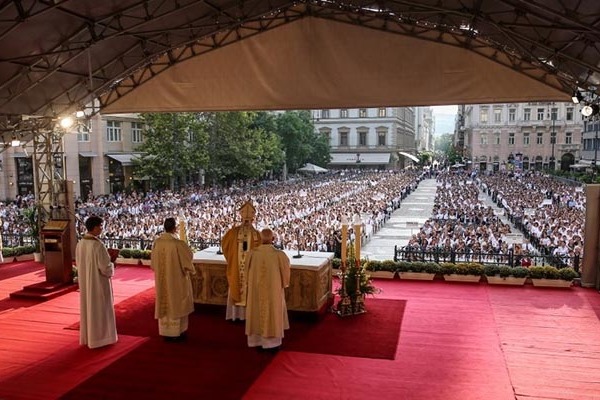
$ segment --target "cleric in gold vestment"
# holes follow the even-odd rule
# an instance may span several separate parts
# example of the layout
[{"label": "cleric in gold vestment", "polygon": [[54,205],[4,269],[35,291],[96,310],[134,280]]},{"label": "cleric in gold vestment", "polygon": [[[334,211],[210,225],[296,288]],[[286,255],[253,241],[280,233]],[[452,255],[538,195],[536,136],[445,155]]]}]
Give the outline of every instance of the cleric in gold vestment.
[{"label": "cleric in gold vestment", "polygon": [[285,298],[285,288],[289,286],[291,269],[289,257],[282,251],[277,249],[273,246],[274,234],[269,228],[261,230],[261,245],[249,253],[246,262],[248,274],[248,291],[246,317],[246,332],[249,347],[261,347],[265,349],[278,349],[281,345],[285,329],[289,329],[289,323]]},{"label": "cleric in gold vestment", "polygon": [[226,315],[226,320],[245,320],[246,293],[247,283],[245,268],[245,260],[246,256],[250,250],[260,245],[260,233],[251,225],[255,215],[255,209],[249,200],[239,209],[243,224],[235,226],[226,232],[222,240],[222,248],[224,256],[227,262],[226,274],[229,287]]},{"label": "cleric in gold vestment", "polygon": [[193,254],[189,246],[175,235],[176,227],[176,222],[174,218],[166,218],[164,224],[165,232],[160,235],[154,242],[151,254],[151,267],[154,271],[156,292],[155,315],[159,325],[159,334],[167,340],[183,339],[188,328],[188,316],[194,311],[193,290],[190,275],[196,274],[193,264]]}]

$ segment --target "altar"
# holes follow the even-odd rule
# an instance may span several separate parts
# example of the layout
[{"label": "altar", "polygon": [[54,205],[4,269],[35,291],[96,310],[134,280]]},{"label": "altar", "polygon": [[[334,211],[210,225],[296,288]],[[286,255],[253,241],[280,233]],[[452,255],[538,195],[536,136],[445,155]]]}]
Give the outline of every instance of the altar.
[{"label": "altar", "polygon": [[[286,302],[288,310],[293,311],[318,312],[324,309],[333,297],[332,288],[332,271],[331,262],[334,253],[318,252],[301,252],[302,258],[293,258],[297,251],[286,251],[291,263],[291,272],[290,285],[286,290]],[[223,254],[217,254],[219,250],[216,246],[194,253],[193,261],[197,274],[193,281],[195,303],[206,304],[226,305],[227,301],[228,284],[226,277],[226,262]]]}]

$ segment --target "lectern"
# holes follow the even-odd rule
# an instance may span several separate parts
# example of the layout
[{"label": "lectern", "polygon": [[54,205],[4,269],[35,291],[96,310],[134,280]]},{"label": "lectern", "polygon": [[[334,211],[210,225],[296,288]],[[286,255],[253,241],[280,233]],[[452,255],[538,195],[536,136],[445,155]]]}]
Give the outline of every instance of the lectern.
[{"label": "lectern", "polygon": [[46,281],[54,283],[72,283],[72,262],[71,241],[69,225],[69,220],[49,220],[43,228],[41,232],[45,264]]}]

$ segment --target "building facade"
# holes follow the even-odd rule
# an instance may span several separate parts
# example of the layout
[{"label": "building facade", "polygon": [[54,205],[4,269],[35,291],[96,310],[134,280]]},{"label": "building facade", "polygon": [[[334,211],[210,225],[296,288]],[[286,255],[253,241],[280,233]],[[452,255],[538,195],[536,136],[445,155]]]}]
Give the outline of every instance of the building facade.
[{"label": "building facade", "polygon": [[416,114],[414,107],[395,108],[391,107],[373,108],[337,109],[312,110],[312,114],[315,130],[329,139],[331,155],[330,168],[353,168],[400,169],[412,164],[411,157],[416,158],[415,126]]},{"label": "building facade", "polygon": [[[96,114],[86,123],[74,127],[62,136],[64,153],[63,161],[66,168],[66,179],[73,181],[73,185],[75,197],[87,198],[91,194],[97,195],[112,193],[140,183],[132,173],[133,159],[140,153],[135,150],[143,143],[142,124],[137,114],[102,115]],[[34,194],[33,144],[29,143],[21,146],[9,147],[0,154],[1,169],[0,176],[0,199],[14,199],[19,195]]]},{"label": "building facade", "polygon": [[435,120],[433,114],[433,110],[429,107],[416,107],[416,148],[418,152],[426,151],[430,152],[434,150]]},{"label": "building facade", "polygon": [[460,106],[456,124],[455,143],[458,151],[464,155],[466,161],[470,163],[472,168],[482,171],[495,171],[513,168],[527,170],[558,169],[567,170],[581,158],[581,148],[584,119],[577,104],[567,103],[532,102],[528,103],[490,104]]}]

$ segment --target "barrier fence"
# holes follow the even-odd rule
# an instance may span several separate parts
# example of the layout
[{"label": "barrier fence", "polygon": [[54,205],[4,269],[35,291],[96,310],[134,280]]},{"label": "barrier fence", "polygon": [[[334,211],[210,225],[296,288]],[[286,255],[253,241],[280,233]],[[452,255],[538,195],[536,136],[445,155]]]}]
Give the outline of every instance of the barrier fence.
[{"label": "barrier fence", "polygon": [[578,273],[580,266],[580,257],[576,255],[573,257],[549,255],[530,255],[524,256],[519,254],[515,254],[512,249],[507,253],[458,252],[454,250],[447,251],[443,249],[438,249],[430,251],[425,251],[413,248],[395,246],[394,253],[394,261],[422,261],[442,263],[474,262],[483,264],[506,265],[511,267],[522,266],[541,266],[550,265],[558,268],[573,267]]}]

